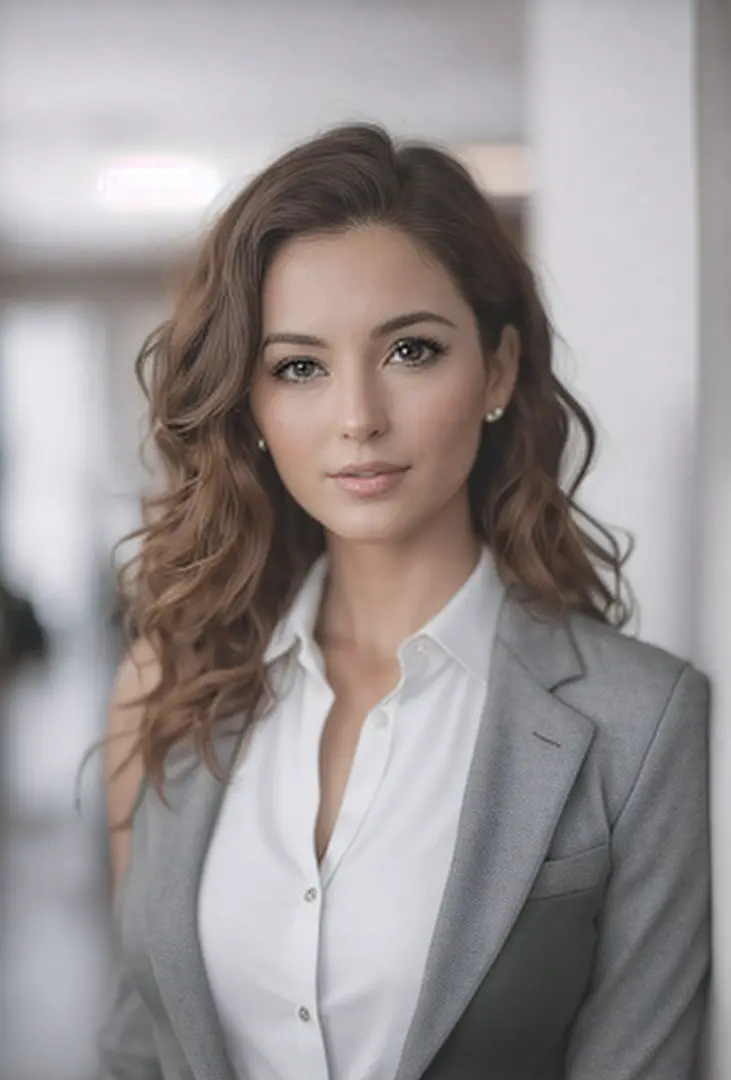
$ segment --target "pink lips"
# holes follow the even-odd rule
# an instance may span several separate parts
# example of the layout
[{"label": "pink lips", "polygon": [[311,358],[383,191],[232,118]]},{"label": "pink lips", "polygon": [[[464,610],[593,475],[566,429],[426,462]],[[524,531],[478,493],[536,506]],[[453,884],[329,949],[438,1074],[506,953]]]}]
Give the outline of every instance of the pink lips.
[{"label": "pink lips", "polygon": [[402,481],[407,469],[395,466],[388,463],[373,463],[366,466],[348,466],[336,474],[331,474],[336,483],[349,493],[361,497],[373,496],[383,494],[392,490]]}]

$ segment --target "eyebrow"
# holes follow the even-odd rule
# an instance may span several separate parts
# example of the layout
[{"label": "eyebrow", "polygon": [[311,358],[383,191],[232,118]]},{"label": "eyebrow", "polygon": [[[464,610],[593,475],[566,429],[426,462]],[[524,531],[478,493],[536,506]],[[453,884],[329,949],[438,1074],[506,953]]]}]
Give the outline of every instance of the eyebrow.
[{"label": "eyebrow", "polygon": [[[371,331],[370,338],[375,339],[422,322],[434,322],[456,329],[456,325],[452,320],[436,313],[424,310],[398,315],[380,324]],[[327,343],[324,339],[309,335],[296,333],[283,332],[269,334],[264,339],[261,346],[262,350],[273,344],[283,344],[298,345],[322,348],[327,348]]]}]

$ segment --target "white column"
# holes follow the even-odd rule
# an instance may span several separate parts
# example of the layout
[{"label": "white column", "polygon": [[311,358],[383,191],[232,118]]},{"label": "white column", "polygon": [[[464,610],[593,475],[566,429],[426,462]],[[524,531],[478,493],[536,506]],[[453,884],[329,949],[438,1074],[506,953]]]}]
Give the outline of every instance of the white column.
[{"label": "white column", "polygon": [[714,864],[714,970],[706,1075],[713,1080],[731,1077],[731,0],[699,0],[698,63],[700,217],[700,364],[698,487],[698,607],[697,611],[698,661],[712,678],[714,704],[711,763]]},{"label": "white column", "polygon": [[584,486],[584,505],[606,522],[627,528],[636,535],[637,548],[628,569],[641,607],[641,636],[688,656],[692,647],[691,525],[698,358],[696,169],[693,0],[535,0],[529,5],[527,67],[528,84],[527,117],[534,186],[528,240],[557,328],[567,344],[560,352],[559,368],[596,419],[600,434],[600,465]]},{"label": "white column", "polygon": [[564,346],[558,365],[599,423],[602,451],[596,472],[585,488],[585,505],[603,519],[632,529],[639,545],[628,569],[641,607],[641,635],[692,659],[712,677],[713,697],[711,770],[714,859],[714,974],[702,1074],[708,1080],[731,1077],[731,600],[731,0],[531,0],[528,30],[528,121],[534,191],[528,241]]}]

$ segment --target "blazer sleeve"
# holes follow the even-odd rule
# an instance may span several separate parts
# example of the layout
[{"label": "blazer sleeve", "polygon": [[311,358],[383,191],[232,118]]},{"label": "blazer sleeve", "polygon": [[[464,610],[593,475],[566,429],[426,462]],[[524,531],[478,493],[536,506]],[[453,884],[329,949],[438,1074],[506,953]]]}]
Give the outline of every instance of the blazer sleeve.
[{"label": "blazer sleeve", "polygon": [[708,679],[688,664],[681,671],[652,738],[641,767],[612,831],[613,867],[598,924],[598,945],[591,982],[573,1023],[567,1050],[566,1080],[691,1080],[697,1055],[710,967],[710,870],[708,794]]},{"label": "blazer sleeve", "polygon": [[124,965],[119,963],[112,1001],[98,1035],[98,1044],[100,1064],[97,1080],[164,1080],[158,1059],[152,1029],[152,1020],[149,1012],[134,986]]}]

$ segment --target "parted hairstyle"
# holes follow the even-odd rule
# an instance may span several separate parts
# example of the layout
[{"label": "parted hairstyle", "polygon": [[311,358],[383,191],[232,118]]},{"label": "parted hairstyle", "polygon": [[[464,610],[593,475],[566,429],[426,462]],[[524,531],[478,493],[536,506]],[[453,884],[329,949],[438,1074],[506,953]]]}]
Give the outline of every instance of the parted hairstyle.
[{"label": "parted hairstyle", "polygon": [[[620,627],[630,618],[631,602],[622,570],[627,556],[611,532],[579,508],[574,497],[595,456],[596,433],[587,412],[561,382],[552,367],[553,332],[532,271],[469,173],[453,156],[430,144],[394,140],[379,125],[357,124],[331,129],[284,154],[252,180],[215,221],[180,288],[172,315],[145,340],[135,367],[149,404],[149,436],[161,468],[163,486],[143,499],[142,526],[129,537],[138,543],[136,556],[121,569],[119,582],[131,635],[144,640],[159,663],[159,681],[144,699],[144,714],[131,753],[139,753],[146,777],[161,791],[165,757],[174,745],[188,741],[214,772],[213,737],[217,725],[228,718],[260,716],[269,694],[263,655],[271,633],[325,542],[324,530],[288,495],[269,457],[260,453],[250,407],[251,376],[260,351],[262,287],[267,271],[283,244],[295,237],[336,232],[373,223],[390,225],[421,245],[448,272],[475,315],[487,366],[506,323],[517,327],[521,342],[518,381],[502,421],[485,425],[468,485],[473,528],[491,548],[499,573],[542,617],[555,618],[574,610]],[[577,437],[579,448],[572,477],[567,477],[567,456]]]}]

